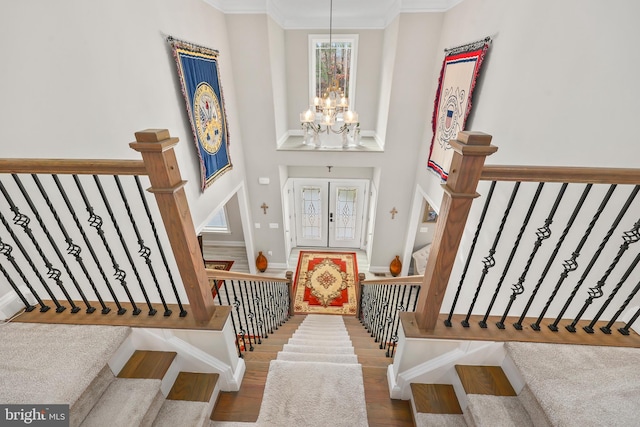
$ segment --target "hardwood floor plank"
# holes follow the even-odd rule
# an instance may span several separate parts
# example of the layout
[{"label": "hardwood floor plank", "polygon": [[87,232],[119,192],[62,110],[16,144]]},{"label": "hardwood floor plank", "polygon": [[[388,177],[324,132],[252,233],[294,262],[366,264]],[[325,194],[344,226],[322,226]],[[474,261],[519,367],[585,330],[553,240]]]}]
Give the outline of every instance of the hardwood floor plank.
[{"label": "hardwood floor plank", "polygon": [[144,351],[136,350],[129,360],[118,374],[118,378],[134,378],[157,379],[162,379],[166,373],[177,354],[176,352],[148,351]]},{"label": "hardwood floor plank", "polygon": [[515,392],[501,367],[497,366],[484,366],[456,365],[455,368],[467,394],[481,394],[501,396],[516,396]]},{"label": "hardwood floor plank", "polygon": [[417,412],[439,414],[461,414],[463,413],[452,385],[446,384],[424,384],[412,383],[411,388]]},{"label": "hardwood floor plank", "polygon": [[202,402],[209,402],[220,374],[212,373],[202,373],[180,372],[169,393],[166,399],[173,400],[178,400]]}]

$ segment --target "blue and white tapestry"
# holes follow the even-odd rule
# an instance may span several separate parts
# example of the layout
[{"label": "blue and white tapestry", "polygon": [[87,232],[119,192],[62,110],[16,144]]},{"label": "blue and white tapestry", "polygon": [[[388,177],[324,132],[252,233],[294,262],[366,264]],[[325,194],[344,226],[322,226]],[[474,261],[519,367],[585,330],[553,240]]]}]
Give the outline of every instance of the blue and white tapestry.
[{"label": "blue and white tapestry", "polygon": [[218,51],[198,46],[169,37],[168,41],[172,47],[174,56],[191,126],[201,165],[201,186],[203,190],[225,172],[232,169],[229,154],[229,138],[223,93],[220,83],[218,60]]}]

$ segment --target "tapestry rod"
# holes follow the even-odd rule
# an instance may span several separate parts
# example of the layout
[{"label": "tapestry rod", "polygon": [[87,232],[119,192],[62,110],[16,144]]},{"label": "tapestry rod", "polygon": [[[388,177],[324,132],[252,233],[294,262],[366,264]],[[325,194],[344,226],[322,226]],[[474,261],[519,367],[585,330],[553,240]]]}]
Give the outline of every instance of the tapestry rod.
[{"label": "tapestry rod", "polygon": [[163,36],[165,36],[167,42],[171,44],[174,42],[177,42],[182,44],[187,45],[195,50],[199,50],[200,51],[209,53],[213,55],[218,55],[219,51],[215,49],[210,48],[194,43],[187,41],[174,38],[173,36],[162,33]]},{"label": "tapestry rod", "polygon": [[450,54],[448,53],[454,52],[472,50],[485,44],[491,42],[491,37],[488,36],[483,39],[477,41],[464,44],[456,47],[450,48],[446,48],[444,49],[445,53]]}]

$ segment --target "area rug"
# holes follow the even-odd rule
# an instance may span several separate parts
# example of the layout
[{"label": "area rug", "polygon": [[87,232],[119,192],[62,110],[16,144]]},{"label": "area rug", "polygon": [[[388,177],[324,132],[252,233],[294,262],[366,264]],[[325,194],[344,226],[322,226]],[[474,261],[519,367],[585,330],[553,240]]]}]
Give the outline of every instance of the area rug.
[{"label": "area rug", "polygon": [[358,279],[357,262],[356,254],[351,252],[331,252],[301,251],[300,254],[294,283],[295,291],[294,311],[298,314],[312,313],[321,314],[355,314],[357,306],[355,284]]},{"label": "area rug", "polygon": [[[214,269],[228,271],[230,270],[234,262],[234,261],[205,260],[204,260],[206,270],[207,269]],[[224,280],[217,280],[217,287],[214,279],[209,279],[210,285],[212,291],[212,295],[215,299],[217,293],[216,289],[220,289],[224,284]]]}]

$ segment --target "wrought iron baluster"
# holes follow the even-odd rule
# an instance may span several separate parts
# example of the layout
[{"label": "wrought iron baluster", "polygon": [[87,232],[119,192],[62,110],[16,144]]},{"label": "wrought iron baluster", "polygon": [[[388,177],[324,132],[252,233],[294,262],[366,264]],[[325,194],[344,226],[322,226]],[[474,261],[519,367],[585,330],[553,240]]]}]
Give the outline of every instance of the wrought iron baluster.
[{"label": "wrought iron baluster", "polygon": [[480,279],[466,317],[461,323],[463,327],[469,327],[469,320],[478,297],[489,269],[495,266],[495,262],[494,255],[508,217],[510,211],[520,186],[520,182],[516,182],[512,191],[511,196],[505,209],[499,228],[497,232],[492,246],[489,251],[489,253],[482,261],[484,265]]},{"label": "wrought iron baluster", "polygon": [[[52,177],[80,233],[103,279],[114,301],[119,309],[121,308],[120,304],[116,296],[97,256],[86,234],[83,229],[75,211],[57,175],[52,175]],[[101,313],[106,314],[110,312],[111,308],[107,307],[104,303],[98,292],[96,290],[96,294],[102,307]],[[95,291],[96,287],[86,269],[86,266],[82,263],[82,268]]]},{"label": "wrought iron baluster", "polygon": [[386,320],[383,326],[384,326],[381,343],[380,344],[380,349],[385,349],[391,334],[392,328],[396,313],[397,313],[398,299],[400,287],[398,286],[387,286],[392,289],[389,290],[389,305],[387,309],[386,316]]},{"label": "wrought iron baluster", "polygon": [[[73,256],[81,268],[87,280],[90,284],[103,310],[107,308],[92,278],[87,269],[81,256],[81,247],[75,244],[69,235],[54,206],[42,185],[40,180],[36,174],[30,174],[35,183],[41,195],[45,201],[65,238],[67,245],[67,253]],[[85,312],[89,314],[95,312],[95,307],[91,306],[80,286],[71,272],[67,264],[62,258],[55,244],[55,249],[63,264],[85,304],[87,307]],[[13,179],[18,179],[15,175]],[[50,235],[46,232],[50,239]]]},{"label": "wrought iron baluster", "polygon": [[412,285],[412,289],[416,288],[416,292],[413,301],[413,307],[411,311],[415,312],[421,287],[420,285]]},{"label": "wrought iron baluster", "polygon": [[[71,280],[87,308],[87,314],[95,311],[88,301],[75,277],[69,267],[56,242],[51,235],[47,227],[30,197],[17,174],[12,174],[12,178],[13,178],[20,191],[39,224],[42,230],[65,270]],[[61,287],[62,291],[72,307],[71,312],[76,313],[80,311],[81,309],[75,305],[65,288]],[[61,272],[55,268],[55,272],[49,272],[49,274],[53,274],[58,285],[62,287]],[[47,197],[45,197],[47,202],[51,209],[54,209]],[[16,210],[16,215],[22,215]],[[56,216],[58,215],[54,212]]]},{"label": "wrought iron baluster", "polygon": [[479,323],[482,328],[486,328],[487,324],[486,322],[499,293],[502,285],[521,242],[521,239],[532,215],[543,187],[544,183],[539,183],[526,215],[515,241],[502,273],[484,317]]},{"label": "wrought iron baluster", "polygon": [[[563,196],[568,185],[567,183],[564,183],[556,197],[555,201],[543,226],[537,229],[536,234],[537,238],[534,244],[532,252],[529,256],[525,267],[517,282],[512,287],[512,294],[505,310],[500,320],[496,325],[499,329],[504,329],[504,322],[510,310],[518,295],[524,293],[524,287],[523,285],[531,265],[536,255],[544,240],[548,239],[551,235],[550,225],[553,223],[553,219]],[[522,329],[521,324],[523,317],[513,326],[518,330]]]},{"label": "wrought iron baluster", "polygon": [[[236,288],[236,280],[229,280],[225,282],[225,288],[231,287],[231,291],[233,295],[233,303],[230,305],[235,308],[236,312],[236,316],[238,323],[238,330],[237,339],[242,339],[243,347],[246,351],[247,348],[246,343],[246,339],[245,335],[248,335],[247,330],[242,322],[242,316],[240,312],[241,303],[237,295]],[[252,346],[250,341],[250,346],[252,351]]]},{"label": "wrought iron baluster", "polygon": [[[574,288],[567,302],[558,316],[555,322],[556,326],[586,278],[612,235],[630,206],[635,195],[632,191],[633,197],[628,198],[625,204],[622,208],[603,239],[600,244],[589,263],[580,279]],[[575,325],[586,309],[589,304],[585,304],[578,315],[570,325],[564,326],[568,331],[572,332],[576,331]],[[637,189],[633,191],[637,193]]]},{"label": "wrought iron baluster", "polygon": [[[573,254],[572,259],[567,262],[571,263],[571,269],[569,270],[565,269],[566,272],[573,271],[579,266],[576,260],[591,233],[592,230],[611,197],[616,187],[616,184],[610,186],[608,191],[595,214],[579,244]],[[607,241],[613,232],[614,229],[610,229],[610,231],[603,242],[601,243],[600,247],[585,270],[583,275],[578,282],[554,322],[548,326],[551,331],[557,331],[558,329],[557,325],[571,303],[582,283],[588,274]],[[549,304],[557,292],[562,282],[558,283],[547,304]],[[561,275],[561,280],[563,281],[568,275]],[[544,309],[538,321],[539,324],[543,316]]]},{"label": "wrought iron baluster", "polygon": [[[96,214],[87,196],[83,186],[77,175],[73,175],[73,178],[85,205],[85,207],[89,215],[88,224],[95,229],[102,242],[104,247],[108,254],[115,272],[114,277],[119,281],[131,304],[133,309],[132,314],[136,315],[140,314],[141,310],[136,304],[132,297],[127,285],[126,278],[126,272],[120,268],[110,247],[102,228],[103,222],[102,218]],[[113,298],[118,308],[117,315],[123,315],[127,310],[121,306],[117,299]]]},{"label": "wrought iron baluster", "polygon": [[383,332],[386,319],[386,313],[388,312],[390,305],[390,300],[391,286],[383,286],[384,290],[382,294],[383,295],[378,313],[375,337],[375,342],[380,342],[382,339],[382,332]]},{"label": "wrought iron baluster", "polygon": [[[612,194],[615,189],[615,185],[612,185],[600,205],[598,209],[594,215],[578,245],[572,254],[571,258],[563,262],[564,269],[559,278],[546,304],[535,323],[531,325],[533,330],[539,330],[539,326],[546,313],[564,281],[568,276],[570,272],[575,271],[578,267],[577,259],[592,230],[609,200]],[[555,332],[558,330],[557,325],[559,319],[553,323],[548,325],[549,329]],[[564,311],[559,314],[562,315]],[[573,295],[569,298],[572,299]]]},{"label": "wrought iron baluster", "polygon": [[[32,312],[35,308],[25,297],[4,267],[0,263],[0,271],[5,277],[24,305],[26,312]],[[0,241],[0,252],[3,247]]]},{"label": "wrought iron baluster", "polygon": [[[611,328],[617,319],[622,313],[636,294],[640,288],[640,282],[632,291],[626,299],[620,308],[608,323],[606,326],[600,328],[603,333],[610,334],[611,332]],[[607,306],[609,304],[617,292],[626,281],[640,261],[640,252],[638,254],[631,264],[625,272],[616,286],[614,290],[606,302]]]},{"label": "wrought iron baluster", "polygon": [[518,330],[522,330],[522,323],[527,313],[537,294],[539,289],[556,257],[579,212],[591,187],[590,183],[582,193],[582,196],[578,204],[574,209],[571,216],[564,229],[543,271],[518,321],[513,326]]},{"label": "wrought iron baluster", "polygon": [[[235,318],[235,312],[231,309],[230,316],[234,332],[235,342],[239,357],[243,359],[243,354],[240,345],[240,336],[239,332],[240,330],[237,325],[237,322]],[[223,288],[226,296],[227,305],[233,308],[234,306],[231,302],[229,294],[227,281],[223,280],[218,292],[220,303],[220,305],[224,305],[223,304],[221,295]],[[238,323],[239,325],[239,318]]]},{"label": "wrought iron baluster", "polygon": [[[45,312],[51,308],[45,305],[24,274],[12,255],[11,255],[13,248],[12,246],[4,242],[0,236],[0,253],[6,257],[18,273],[22,280],[41,307],[40,311]],[[2,267],[3,273],[12,286],[16,291],[25,305],[25,311],[29,312],[34,310],[35,306],[31,305],[22,294],[12,280],[9,274],[4,269],[0,263],[0,269]]]},{"label": "wrought iron baluster", "polygon": [[258,332],[258,344],[262,344],[262,338],[265,337],[264,330],[264,326],[263,313],[260,306],[260,299],[258,293],[258,286],[263,282],[259,282],[257,286],[255,281],[250,281],[251,291],[251,301],[253,305],[254,312],[256,313],[256,320]]},{"label": "wrought iron baluster", "polygon": [[268,333],[272,333],[269,330],[269,315],[267,307],[265,303],[265,297],[266,291],[265,293],[266,284],[261,282],[258,287],[258,295],[261,313],[262,313],[263,325],[263,333],[264,338],[268,338]]},{"label": "wrought iron baluster", "polygon": [[[118,176],[114,175],[114,179],[133,229],[134,229],[139,247],[138,253],[145,261],[156,287],[160,299],[164,309],[164,316],[166,317],[170,316],[172,312],[167,305],[162,291],[159,284],[150,258],[151,254],[151,251],[149,247],[145,246],[144,241],[137,226],[133,212],[132,212],[125,193],[122,187],[121,182]],[[150,309],[156,310],[149,306]],[[143,290],[144,293],[147,290]]]},{"label": "wrought iron baluster", "polygon": [[[623,233],[623,239],[624,241],[614,259],[602,277],[597,283],[597,285],[589,290],[589,296],[585,302],[585,304],[574,322],[574,327],[578,319],[584,313],[588,306],[592,303],[594,299],[600,298],[604,295],[602,288],[611,273],[631,244],[640,241],[640,220],[634,224],[631,230]],[[618,291],[623,282],[620,282],[613,290],[609,297],[589,324],[582,328],[588,333],[593,333],[594,329],[593,328]]]},{"label": "wrought iron baluster", "polygon": [[92,176],[97,187],[115,230],[118,236],[130,266],[133,271],[149,310],[147,315],[152,316],[156,314],[157,310],[152,306],[135,264],[123,235],[101,183],[99,178],[96,174]]},{"label": "wrought iron baluster", "polygon": [[139,176],[134,176],[141,199],[146,213],[161,257],[174,294],[176,298],[176,302],[180,310],[179,317],[184,317],[187,315],[187,311],[183,307],[175,282],[164,251],[152,216],[143,190],[140,181]]},{"label": "wrought iron baluster", "polygon": [[[26,215],[22,214],[14,203],[1,181],[0,183],[0,190],[9,204],[11,210],[14,214],[13,222],[22,228],[29,238],[47,267],[47,275],[50,279],[54,280],[63,293],[65,297],[72,307],[72,312],[77,313],[80,309],[72,300],[62,282],[60,278],[61,274],[60,270],[56,269],[45,255],[42,249],[29,226],[30,220]],[[44,286],[56,305],[56,312],[63,312],[66,308],[58,303],[57,299],[53,295],[48,287]],[[20,248],[24,249],[17,239],[14,233],[10,232],[14,241],[18,244]],[[26,251],[22,254],[30,260],[29,256]],[[35,265],[30,262],[32,268],[36,269]],[[10,228],[7,223],[5,227]]]},{"label": "wrought iron baluster", "polygon": [[253,343],[257,343],[256,340],[257,333],[255,327],[255,315],[252,310],[250,303],[249,304],[250,299],[247,290],[247,283],[244,279],[243,281],[238,281],[240,296],[246,323],[251,347],[250,348],[253,352],[253,345],[251,342],[252,335],[253,337]]},{"label": "wrought iron baluster", "polygon": [[279,299],[280,309],[279,307],[280,313],[279,319],[280,321],[279,326],[282,326],[285,322],[288,316],[288,288],[282,283],[275,283],[279,290]]},{"label": "wrought iron baluster", "polygon": [[[0,220],[8,231],[11,237],[28,263],[50,297],[58,309],[61,306],[37,268],[11,228],[8,222],[1,211],[0,214]],[[47,312],[50,308],[40,298],[31,285],[11,254],[12,250],[12,246],[0,241],[1,245],[1,252],[7,257],[38,301],[40,306],[40,312]]]},{"label": "wrought iron baluster", "polygon": [[405,301],[408,285],[401,285],[402,289],[398,289],[398,296],[394,314],[392,322],[387,350],[386,357],[391,357],[392,349],[396,344],[398,339],[397,335],[397,331],[399,324],[400,311],[406,311],[407,301]]},{"label": "wrought iron baluster", "polygon": [[476,230],[463,270],[452,304],[448,317],[444,322],[445,326],[449,327],[453,326],[451,320],[461,292],[462,288],[470,263],[472,257],[474,253],[476,244],[481,231],[488,208],[496,185],[496,181],[492,181],[478,224]]},{"label": "wrought iron baluster", "polygon": [[[624,335],[630,335],[629,330],[632,325],[640,316],[640,310],[639,308],[629,321],[624,327],[618,329],[619,332]],[[640,282],[638,285],[640,286]]]}]

